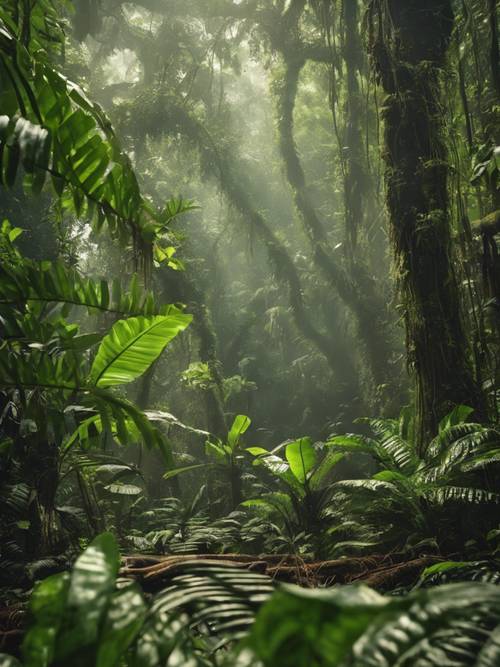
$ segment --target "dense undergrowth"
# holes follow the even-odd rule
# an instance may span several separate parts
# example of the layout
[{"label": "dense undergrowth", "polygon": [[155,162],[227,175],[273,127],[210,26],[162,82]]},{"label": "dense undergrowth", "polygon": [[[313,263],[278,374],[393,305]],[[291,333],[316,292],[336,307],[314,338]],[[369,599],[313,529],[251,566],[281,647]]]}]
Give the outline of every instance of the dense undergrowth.
[{"label": "dense undergrowth", "polygon": [[499,129],[500,92],[497,6],[490,0],[396,2],[392,0],[144,0],[128,3],[99,0],[3,0],[0,13],[0,667],[202,667],[497,667],[500,663],[500,598],[499,253]]}]

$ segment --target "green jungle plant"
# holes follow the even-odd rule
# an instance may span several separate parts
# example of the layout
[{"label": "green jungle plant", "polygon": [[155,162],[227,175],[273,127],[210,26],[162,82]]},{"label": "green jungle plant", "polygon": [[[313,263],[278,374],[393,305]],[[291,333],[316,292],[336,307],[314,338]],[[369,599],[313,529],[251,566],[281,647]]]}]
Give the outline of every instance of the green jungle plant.
[{"label": "green jungle plant", "polygon": [[[221,533],[214,524],[203,504],[206,499],[206,485],[203,485],[190,501],[184,502],[179,498],[173,497],[158,499],[148,503],[145,499],[134,508],[133,524],[136,528],[135,532],[136,537],[129,535],[128,539],[137,545],[143,550],[164,553],[190,553],[209,552],[225,538],[227,542],[233,539],[232,530],[227,534]],[[220,523],[225,521],[221,518]]]},{"label": "green jungle plant", "polygon": [[[158,307],[151,293],[140,288],[135,272],[127,294],[118,281],[90,280],[60,261],[36,263],[22,256],[13,244],[23,231],[4,222],[1,229],[0,314],[2,321],[0,364],[2,398],[0,423],[2,488],[11,509],[1,520],[2,540],[13,546],[27,538],[24,548],[29,557],[63,547],[60,528],[64,517],[81,518],[72,506],[65,514],[56,508],[59,478],[75,474],[89,525],[94,530],[107,521],[96,512],[100,502],[92,498],[93,485],[89,483],[89,465],[79,466],[69,451],[77,447],[88,448],[113,443],[139,442],[160,448],[166,465],[172,464],[170,449],[161,431],[144,413],[113,388],[132,382],[143,374],[159,356],[166,344],[188,325],[191,319],[174,306]],[[174,269],[182,269],[182,263],[174,258],[175,248],[167,244],[175,235],[167,228],[176,215],[194,208],[193,203],[174,198],[158,209],[142,195],[128,155],[122,151],[111,124],[99,105],[92,102],[78,86],[67,79],[51,62],[64,50],[66,21],[62,4],[48,0],[25,4],[7,0],[0,9],[0,185],[12,189],[22,178],[24,190],[38,195],[49,182],[61,214],[89,221],[97,233],[106,225],[113,238],[131,246],[133,271],[140,272],[143,282],[150,285],[152,265],[162,263]],[[111,480],[106,491],[117,496],[130,495],[134,485]],[[95,330],[84,330],[77,322],[84,311],[94,317]]]},{"label": "green jungle plant", "polygon": [[242,444],[241,438],[251,424],[251,420],[246,415],[237,415],[227,435],[226,443],[217,438],[208,439],[205,444],[205,453],[208,461],[167,471],[163,478],[170,479],[180,474],[208,467],[214,467],[218,470],[222,470],[224,475],[228,477],[231,491],[231,508],[235,508],[243,501],[241,468],[243,459]]},{"label": "green jungle plant", "polygon": [[[496,667],[500,658],[500,587],[490,583],[467,582],[420,589],[400,597],[385,597],[364,586],[347,586],[310,590],[291,585],[281,585],[276,591],[271,578],[231,567],[186,565],[185,570],[148,604],[134,581],[118,580],[119,552],[113,536],[105,532],[97,538],[76,561],[71,573],[63,572],[47,578],[35,586],[30,603],[30,624],[22,645],[22,663],[7,654],[0,655],[1,667],[61,667],[65,665],[107,667],[209,666],[270,667],[402,667],[449,665],[455,667]],[[441,566],[453,569],[453,563]]]},{"label": "green jungle plant", "polygon": [[[140,441],[159,448],[167,465],[172,462],[168,444],[161,432],[137,407],[113,389],[131,382],[141,376],[159,356],[167,344],[190,323],[191,317],[173,306],[157,307],[151,295],[139,288],[136,280],[132,281],[130,293],[124,293],[116,280],[111,289],[107,282],[84,279],[73,269],[67,269],[63,263],[35,262],[23,257],[13,243],[22,231],[3,222],[0,236],[0,314],[4,325],[0,353],[0,384],[4,399],[0,424],[2,440],[1,453],[5,475],[19,465],[18,473],[36,493],[30,502],[30,520],[35,542],[43,549],[52,545],[58,522],[55,511],[55,499],[62,457],[76,444],[89,447],[108,438],[124,443]],[[91,314],[106,313],[127,318],[116,320],[108,332],[102,330],[82,332],[78,324],[67,319],[73,309],[79,309]]]},{"label": "green jungle plant", "polygon": [[39,195],[48,177],[64,210],[92,221],[95,230],[99,232],[106,224],[112,236],[126,243],[132,241],[135,267],[149,277],[153,259],[158,263],[165,263],[175,269],[183,267],[174,257],[175,248],[163,242],[169,223],[178,214],[195,208],[194,203],[174,198],[158,209],[141,194],[136,175],[127,156],[122,150],[109,120],[99,105],[92,102],[80,87],[63,76],[51,63],[51,55],[56,47],[62,48],[64,37],[64,22],[56,2],[42,0],[20,12],[16,1],[7,0],[0,9],[0,177],[0,185],[11,188],[23,174],[25,188]]},{"label": "green jungle plant", "polygon": [[[32,622],[22,644],[23,664],[27,667],[42,667],[66,665],[108,667],[125,664],[138,667],[152,667],[162,664],[212,664],[196,659],[199,650],[194,639],[187,636],[181,621],[177,621],[174,615],[167,615],[160,612],[150,615],[138,585],[129,582],[117,588],[116,581],[119,565],[119,554],[116,542],[111,534],[105,533],[95,539],[76,561],[71,574],[65,572],[49,577],[37,585],[32,595],[30,607]],[[19,665],[17,660],[3,656],[0,660],[0,666]]]},{"label": "green jungle plant", "polygon": [[431,547],[447,551],[463,548],[460,535],[466,535],[470,541],[477,540],[486,548],[485,534],[495,526],[500,496],[497,492],[499,475],[500,451],[500,433],[496,427],[465,422],[472,410],[466,406],[457,406],[440,424],[438,434],[428,445],[423,456],[419,458],[412,434],[412,423],[407,410],[403,412],[399,421],[376,419],[361,420],[369,425],[376,437],[350,434],[331,438],[327,443],[334,451],[351,454],[355,456],[367,454],[375,460],[380,470],[369,479],[343,480],[335,484],[335,503],[332,515],[338,524],[332,531],[338,536],[344,534],[348,540],[339,542],[336,547],[339,552],[353,550]]},{"label": "green jungle plant", "polygon": [[[267,515],[277,515],[283,523],[287,537],[286,543],[289,547],[303,540],[306,544],[312,540],[314,553],[321,552],[325,545],[321,546],[327,525],[327,511],[332,499],[333,486],[329,479],[330,472],[344,457],[343,453],[328,451],[321,456],[309,437],[304,437],[292,442],[284,443],[270,452],[260,447],[251,447],[246,450],[254,457],[254,466],[261,466],[272,475],[273,481],[278,481],[283,490],[275,491],[268,489],[257,498],[247,500],[241,505],[255,509]],[[278,454],[284,447],[285,459],[281,458]]]}]

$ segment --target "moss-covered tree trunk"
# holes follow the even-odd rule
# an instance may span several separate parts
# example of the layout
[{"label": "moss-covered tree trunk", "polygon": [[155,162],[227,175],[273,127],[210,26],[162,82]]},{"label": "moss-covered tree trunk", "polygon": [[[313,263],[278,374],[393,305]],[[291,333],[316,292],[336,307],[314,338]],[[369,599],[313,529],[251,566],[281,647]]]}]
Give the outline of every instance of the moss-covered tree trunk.
[{"label": "moss-covered tree trunk", "polygon": [[415,374],[418,439],[422,448],[436,431],[439,421],[454,404],[467,403],[481,411],[481,398],[468,357],[466,339],[462,322],[459,290],[454,270],[450,221],[447,152],[443,136],[440,84],[440,71],[444,65],[454,23],[451,0],[387,0],[387,3],[372,3],[371,48],[377,72],[387,95],[384,106],[387,205],[389,210],[392,243],[402,298],[407,339],[408,361]]}]

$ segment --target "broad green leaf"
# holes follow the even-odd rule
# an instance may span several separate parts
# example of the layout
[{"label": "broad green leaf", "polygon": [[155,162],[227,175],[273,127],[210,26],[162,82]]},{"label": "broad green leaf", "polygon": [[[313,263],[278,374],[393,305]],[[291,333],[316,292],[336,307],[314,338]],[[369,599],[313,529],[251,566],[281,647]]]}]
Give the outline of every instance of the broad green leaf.
[{"label": "broad green leaf", "polygon": [[228,459],[228,453],[226,453],[222,447],[208,441],[205,444],[205,451],[208,456],[213,459],[217,462],[221,464],[227,463]]},{"label": "broad green leaf", "polygon": [[395,471],[389,470],[382,470],[372,476],[372,479],[392,483],[399,483],[409,485],[411,485],[411,481],[408,477],[401,473]]},{"label": "broad green leaf", "polygon": [[340,461],[344,459],[345,454],[341,452],[331,451],[326,453],[326,454],[322,460],[312,473],[310,479],[311,487],[314,489],[318,489],[327,475]]},{"label": "broad green leaf", "polygon": [[347,452],[353,451],[351,452],[367,453],[372,455],[376,455],[377,445],[376,441],[370,439],[365,436],[356,434],[345,434],[347,435],[335,436],[328,440],[326,444],[328,445]]},{"label": "broad green leaf", "polygon": [[16,227],[11,229],[8,234],[9,241],[12,243],[22,234],[23,234],[24,230]]},{"label": "broad green leaf", "polygon": [[270,452],[264,448],[256,446],[252,446],[252,447],[247,448],[244,450],[255,456],[262,456],[260,455],[266,456],[270,455]]},{"label": "broad green leaf", "polygon": [[112,386],[131,382],[144,373],[158,357],[166,346],[178,333],[186,328],[193,318],[189,315],[179,313],[170,315],[149,317],[136,317],[116,322],[101,343],[92,367],[90,376],[93,383],[99,387]]},{"label": "broad green leaf", "polygon": [[109,533],[103,533],[97,537],[75,562],[72,573],[68,593],[66,612],[62,628],[58,636],[56,658],[60,661],[68,660],[72,655],[78,654],[96,643],[98,638],[100,627],[114,591],[119,564],[119,550],[114,536]]},{"label": "broad green leaf", "polygon": [[311,470],[313,469],[316,463],[317,456],[310,438],[305,437],[288,444],[285,451],[285,455],[291,470],[294,475],[301,484],[305,483]]},{"label": "broad green leaf", "polygon": [[254,651],[265,667],[275,667],[279,665],[290,667],[302,667],[306,665],[318,667],[340,667],[350,653],[352,646],[363,633],[377,614],[389,604],[387,600],[370,589],[363,587],[344,587],[327,590],[315,589],[307,590],[295,586],[285,585],[272,596],[259,612],[246,644]]},{"label": "broad green leaf", "polygon": [[247,416],[243,415],[237,415],[234,420],[230,430],[228,434],[228,443],[232,450],[236,448],[239,442],[241,435],[245,433],[251,424],[251,420]]},{"label": "broad green leaf", "polygon": [[133,583],[114,594],[111,600],[100,638],[97,656],[96,667],[114,667],[119,664],[120,659],[140,630],[144,621],[147,609],[140,590],[136,584]]},{"label": "broad green leaf", "polygon": [[30,602],[30,609],[34,620],[23,641],[22,651],[26,667],[45,667],[51,664],[54,657],[57,634],[65,615],[67,598],[70,581],[70,576],[67,572],[48,577],[37,585],[34,590]]},{"label": "broad green leaf", "polygon": [[278,456],[261,447],[250,447],[245,450],[251,453],[255,458],[253,465],[261,465],[267,469],[270,473],[279,478],[284,482],[295,492],[300,495],[304,495],[304,490],[303,486],[291,471],[289,464]]},{"label": "broad green leaf", "polygon": [[205,468],[211,464],[203,463],[195,464],[174,469],[167,471],[163,476],[164,479],[171,479],[177,476],[177,475],[192,471],[203,468]]},{"label": "broad green leaf", "polygon": [[451,427],[465,422],[470,415],[474,412],[474,409],[468,406],[464,405],[457,405],[451,412],[442,419],[439,425],[439,433],[440,433]]}]

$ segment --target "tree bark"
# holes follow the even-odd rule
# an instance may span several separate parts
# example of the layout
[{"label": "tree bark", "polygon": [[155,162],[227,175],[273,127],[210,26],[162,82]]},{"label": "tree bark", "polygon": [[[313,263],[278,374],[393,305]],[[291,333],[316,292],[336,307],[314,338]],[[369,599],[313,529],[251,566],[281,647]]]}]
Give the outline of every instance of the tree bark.
[{"label": "tree bark", "polygon": [[440,420],[456,404],[470,404],[482,416],[483,403],[480,390],[476,385],[469,357],[461,314],[461,303],[453,262],[448,185],[447,149],[443,139],[443,115],[440,92],[440,70],[444,65],[454,23],[451,0],[389,0],[371,15],[371,49],[377,74],[387,94],[383,113],[385,124],[386,193],[390,219],[392,244],[401,293],[406,332],[408,361],[415,377],[417,436],[421,451],[436,432]]}]

